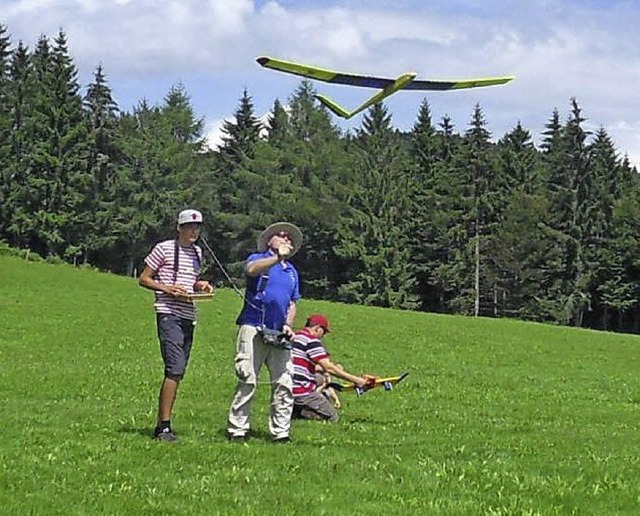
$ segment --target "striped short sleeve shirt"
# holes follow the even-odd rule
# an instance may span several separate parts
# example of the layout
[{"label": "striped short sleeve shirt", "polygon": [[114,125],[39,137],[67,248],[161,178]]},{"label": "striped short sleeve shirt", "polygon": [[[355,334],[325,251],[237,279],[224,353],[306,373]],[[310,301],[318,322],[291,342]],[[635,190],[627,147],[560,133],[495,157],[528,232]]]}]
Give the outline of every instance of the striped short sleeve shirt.
[{"label": "striped short sleeve shirt", "polygon": [[[155,245],[144,261],[146,265],[155,271],[155,280],[165,285],[179,285],[184,287],[189,294],[194,292],[193,286],[200,274],[201,269],[202,251],[197,245],[184,246],[178,245],[178,270],[174,272],[174,267],[176,244],[176,240],[166,240]],[[182,300],[161,292],[156,292],[156,299],[154,305],[156,312],[176,315],[184,319],[195,320],[197,315],[193,301]]]},{"label": "striped short sleeve shirt", "polygon": [[293,378],[293,391],[294,397],[301,397],[307,395],[315,390],[317,386],[315,375],[315,369],[317,361],[330,357],[321,340],[310,334],[306,328],[296,333],[292,341]]}]

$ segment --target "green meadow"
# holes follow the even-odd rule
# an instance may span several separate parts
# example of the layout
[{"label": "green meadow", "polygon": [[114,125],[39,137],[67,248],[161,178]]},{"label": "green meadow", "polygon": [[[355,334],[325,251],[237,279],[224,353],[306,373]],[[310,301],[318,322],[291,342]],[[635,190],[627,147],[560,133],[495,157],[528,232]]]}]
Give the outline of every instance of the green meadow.
[{"label": "green meadow", "polygon": [[254,437],[246,444],[226,442],[225,421],[234,386],[233,357],[236,316],[242,300],[230,289],[219,289],[213,301],[200,302],[194,352],[175,407],[174,428],[182,440],[176,445],[151,440],[162,368],[156,334],[151,292],[139,288],[135,280],[94,271],[0,256],[0,348],[2,427],[0,438],[0,513],[5,514],[510,514],[640,514],[640,337],[504,320],[447,316],[302,300],[297,323],[316,310],[327,313],[334,331],[325,341],[335,360],[350,370],[388,376],[409,370],[410,376],[392,392],[377,389],[360,397],[344,392],[340,423],[294,422],[290,445],[271,444],[267,429],[269,377],[263,374],[253,412]]}]

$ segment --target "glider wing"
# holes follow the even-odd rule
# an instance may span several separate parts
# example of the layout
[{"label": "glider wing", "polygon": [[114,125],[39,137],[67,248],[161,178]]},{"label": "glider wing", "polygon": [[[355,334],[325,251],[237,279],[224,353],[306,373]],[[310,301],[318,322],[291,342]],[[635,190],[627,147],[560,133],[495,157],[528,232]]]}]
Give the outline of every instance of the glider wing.
[{"label": "glider wing", "polygon": [[382,89],[394,84],[395,80],[391,79],[365,76],[362,75],[342,73],[321,68],[263,56],[256,59],[259,64],[264,67],[291,74],[331,83],[371,88]]},{"label": "glider wing", "polygon": [[514,79],[516,76],[509,76],[454,80],[413,80],[406,82],[402,87],[396,87],[398,79],[393,79],[344,73],[307,65],[264,56],[257,58],[257,62],[264,67],[279,71],[330,83],[380,89],[394,87],[394,92],[400,89],[417,90],[431,90],[440,91],[473,88],[504,84]]}]

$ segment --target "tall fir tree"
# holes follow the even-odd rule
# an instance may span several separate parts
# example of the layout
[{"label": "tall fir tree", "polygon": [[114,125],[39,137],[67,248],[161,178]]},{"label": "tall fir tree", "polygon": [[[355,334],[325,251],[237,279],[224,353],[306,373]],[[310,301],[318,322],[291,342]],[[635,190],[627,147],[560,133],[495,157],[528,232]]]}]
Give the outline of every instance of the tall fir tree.
[{"label": "tall fir tree", "polygon": [[464,146],[467,176],[469,188],[469,204],[471,211],[471,231],[469,235],[473,256],[473,315],[480,315],[483,306],[490,307],[490,313],[496,315],[496,280],[495,273],[490,266],[490,243],[501,208],[503,188],[502,179],[497,175],[498,170],[495,164],[494,152],[490,141],[491,135],[486,126],[486,120],[480,106],[476,104],[469,127],[465,133]]},{"label": "tall fir tree", "polygon": [[95,70],[93,82],[88,86],[83,103],[89,126],[89,137],[91,144],[88,161],[88,166],[91,182],[83,201],[83,212],[86,217],[84,225],[84,261],[104,268],[112,257],[109,252],[117,239],[120,218],[117,209],[118,194],[116,181],[119,155],[119,151],[116,145],[117,138],[119,109],[115,101],[101,65]]},{"label": "tall fir tree", "polygon": [[10,218],[9,199],[11,192],[10,179],[11,161],[11,137],[12,123],[11,118],[12,114],[11,81],[10,75],[11,59],[11,41],[6,27],[0,23],[0,240],[8,239],[9,235],[8,227]]},{"label": "tall fir tree", "polygon": [[267,127],[267,139],[270,144],[276,147],[282,146],[290,138],[291,132],[289,117],[285,109],[277,98],[274,102],[271,112],[268,118]]},{"label": "tall fir tree", "polygon": [[350,213],[339,224],[337,254],[345,260],[347,274],[340,291],[345,300],[372,305],[397,308],[415,308],[417,304],[415,269],[411,261],[409,242],[412,236],[407,232],[407,223],[411,213],[411,199],[415,189],[409,173],[409,165],[405,151],[391,124],[391,118],[384,104],[374,104],[364,116],[362,125],[357,134],[359,157],[356,166],[357,175],[352,186],[352,196],[349,203]]},{"label": "tall fir tree", "polygon": [[439,157],[442,138],[438,135],[432,120],[430,106],[425,98],[421,105],[410,135],[411,139],[410,153],[413,159],[413,173],[415,180],[415,192],[412,198],[412,214],[407,223],[412,226],[414,237],[410,242],[412,260],[416,268],[417,291],[420,298],[420,308],[424,310],[439,310],[442,296],[433,277],[433,271],[437,268],[438,262],[437,236],[439,229],[436,222],[439,215],[437,212],[440,208],[439,172],[443,171],[442,162]]},{"label": "tall fir tree", "polygon": [[590,293],[592,314],[590,318],[594,319],[590,325],[607,329],[619,319],[618,310],[626,310],[629,306],[629,294],[635,291],[633,282],[625,273],[624,257],[626,253],[620,248],[614,216],[616,206],[620,203],[625,187],[626,178],[623,167],[617,156],[615,148],[605,129],[601,127],[595,134],[595,138],[588,148],[592,187],[589,217],[591,230],[585,242],[585,259],[591,270],[591,286]]},{"label": "tall fir tree", "polygon": [[499,157],[498,164],[500,176],[504,178],[507,187],[504,198],[504,207],[501,211],[500,220],[491,242],[492,260],[498,292],[499,314],[535,320],[541,317],[541,312],[537,302],[540,290],[544,289],[544,270],[550,259],[558,260],[558,254],[553,242],[541,228],[548,210],[548,203],[545,196],[545,184],[544,169],[540,154],[535,150],[530,133],[518,122],[515,128],[509,132],[499,141],[498,148]]},{"label": "tall fir tree", "polygon": [[576,99],[571,99],[572,110],[567,122],[562,128],[556,143],[548,152],[549,174],[548,178],[551,219],[551,225],[559,240],[559,244],[563,250],[563,259],[559,269],[555,271],[554,288],[548,301],[554,308],[558,320],[563,323],[581,326],[585,312],[589,309],[591,301],[589,291],[590,275],[585,248],[591,230],[589,214],[592,208],[592,179],[588,163],[587,140],[589,133],[582,127],[585,120]]}]

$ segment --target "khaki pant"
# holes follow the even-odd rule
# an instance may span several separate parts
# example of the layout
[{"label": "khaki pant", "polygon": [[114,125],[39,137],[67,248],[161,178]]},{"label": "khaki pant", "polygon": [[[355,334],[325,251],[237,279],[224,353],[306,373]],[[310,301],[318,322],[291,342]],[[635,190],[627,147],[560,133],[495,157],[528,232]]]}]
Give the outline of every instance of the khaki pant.
[{"label": "khaki pant", "polygon": [[250,414],[251,404],[256,391],[259,374],[262,365],[266,364],[270,374],[270,380],[272,391],[269,430],[274,439],[289,436],[290,424],[293,407],[292,378],[293,370],[290,350],[281,349],[264,343],[262,338],[254,326],[244,325],[239,328],[236,345],[235,371],[238,381],[228,417],[228,433],[232,436],[243,436],[250,430]]},{"label": "khaki pant", "polygon": [[317,391],[313,391],[307,395],[295,398],[293,413],[293,419],[327,420],[333,422],[339,421],[339,414],[337,409],[331,401],[324,394]]}]

